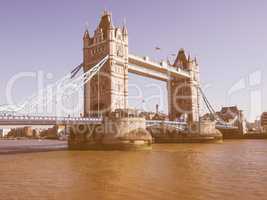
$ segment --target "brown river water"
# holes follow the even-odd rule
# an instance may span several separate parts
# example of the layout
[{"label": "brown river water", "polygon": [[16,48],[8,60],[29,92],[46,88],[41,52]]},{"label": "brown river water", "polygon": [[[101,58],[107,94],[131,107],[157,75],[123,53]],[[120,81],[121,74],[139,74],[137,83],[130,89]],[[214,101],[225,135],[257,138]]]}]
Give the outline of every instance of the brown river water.
[{"label": "brown river water", "polygon": [[119,151],[69,151],[65,150],[59,151],[8,154],[0,155],[0,200],[18,199],[27,200],[48,200],[59,199],[84,200],[119,199],[137,199],[156,200],[161,199],[172,200],[234,200],[241,199],[246,200],[267,199],[267,140],[235,140],[233,141],[226,141],[222,144],[155,144],[152,151],[131,151],[127,152]]}]

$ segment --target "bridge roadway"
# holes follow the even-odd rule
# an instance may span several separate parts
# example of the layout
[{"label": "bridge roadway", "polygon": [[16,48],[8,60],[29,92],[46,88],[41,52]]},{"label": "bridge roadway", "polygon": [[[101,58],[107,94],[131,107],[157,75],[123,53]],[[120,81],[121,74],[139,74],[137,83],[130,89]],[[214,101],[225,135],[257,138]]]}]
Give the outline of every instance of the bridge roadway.
[{"label": "bridge roadway", "polygon": [[54,125],[58,124],[62,125],[79,124],[101,124],[103,120],[101,119],[103,118],[93,118],[73,117],[58,117],[38,116],[0,116],[0,125]]},{"label": "bridge roadway", "polygon": [[[1,126],[10,125],[23,125],[27,126],[34,125],[54,125],[58,124],[62,125],[81,124],[99,124],[103,123],[103,119],[101,118],[95,118],[75,117],[59,117],[39,116],[13,116],[9,115],[11,116],[0,116],[0,124]],[[146,120],[146,126],[150,126],[163,124],[165,125],[174,126],[180,129],[181,128],[185,128],[187,123],[183,122],[170,121],[150,120]]]},{"label": "bridge roadway", "polygon": [[224,125],[222,124],[216,124],[216,128],[221,129],[225,129],[225,130],[229,129],[230,130],[231,129],[232,130],[236,129],[237,130],[240,128],[237,126],[225,124]]}]

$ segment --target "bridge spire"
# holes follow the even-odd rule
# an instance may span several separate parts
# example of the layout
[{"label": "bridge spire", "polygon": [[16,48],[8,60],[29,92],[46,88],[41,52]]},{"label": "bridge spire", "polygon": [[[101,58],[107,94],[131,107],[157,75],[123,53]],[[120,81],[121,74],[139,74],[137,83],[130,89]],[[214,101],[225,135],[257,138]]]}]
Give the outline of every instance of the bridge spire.
[{"label": "bridge spire", "polygon": [[188,56],[188,62],[191,62],[191,56],[189,51]]},{"label": "bridge spire", "polygon": [[86,29],[84,33],[83,39],[89,39],[90,38],[88,29]]},{"label": "bridge spire", "polygon": [[126,25],[126,19],[125,17],[123,23],[122,33],[125,37],[126,36],[128,35],[128,31]]},{"label": "bridge spire", "polygon": [[194,62],[197,67],[198,63],[197,58],[195,55]]},{"label": "bridge spire", "polygon": [[86,29],[83,36],[83,44],[84,48],[88,48],[90,42],[90,38],[88,30]]}]

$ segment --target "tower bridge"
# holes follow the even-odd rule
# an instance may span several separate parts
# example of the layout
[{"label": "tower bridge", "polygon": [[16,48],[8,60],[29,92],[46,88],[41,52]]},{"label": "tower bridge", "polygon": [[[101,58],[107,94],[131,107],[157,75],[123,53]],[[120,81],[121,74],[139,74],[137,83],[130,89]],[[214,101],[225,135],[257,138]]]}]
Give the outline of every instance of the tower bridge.
[{"label": "tower bridge", "polygon": [[[0,126],[13,125],[23,125],[27,126],[36,125],[65,125],[65,129],[68,133],[69,137],[68,144],[71,149],[84,149],[125,148],[150,147],[153,141],[152,136],[158,140],[173,142],[173,141],[184,142],[183,133],[198,133],[195,138],[194,134],[189,135],[186,141],[199,141],[198,136],[204,129],[206,133],[212,132],[216,133],[215,127],[215,123],[211,124],[206,123],[201,128],[199,116],[199,66],[196,59],[192,59],[190,55],[186,55],[184,49],[180,49],[173,64],[163,61],[159,63],[151,60],[147,57],[137,56],[129,53],[128,38],[128,33],[126,25],[121,28],[113,25],[111,13],[104,12],[96,29],[91,36],[87,29],[83,36],[83,61],[69,74],[65,76],[52,85],[37,92],[42,96],[34,95],[28,101],[18,106],[9,105],[5,107],[0,107],[0,112],[10,109],[12,111],[18,111],[21,115],[8,114],[0,115]],[[153,118],[156,120],[148,120],[138,115],[133,115],[129,114],[128,98],[128,73],[133,73],[142,76],[166,82],[168,97],[168,116],[169,120],[162,120],[162,118]],[[29,113],[43,105],[45,108],[40,111],[46,110],[49,103],[57,107],[65,91],[70,89],[70,93],[83,89],[84,93],[83,97],[84,101],[84,113],[79,117],[40,116],[37,111],[34,116]],[[187,115],[187,121],[181,122],[180,118],[184,115]],[[208,140],[217,138],[216,134],[214,137],[207,137]],[[81,68],[84,72],[80,75],[77,75]],[[53,94],[51,88],[57,90]],[[53,97],[48,99],[47,96]]]},{"label": "tower bridge", "polygon": [[[27,125],[34,124],[49,124],[63,123],[67,124],[98,123],[102,121],[99,117],[99,113],[104,115],[119,109],[128,109],[128,74],[131,73],[163,81],[167,83],[169,115],[169,125],[183,114],[188,114],[188,119],[187,123],[193,123],[199,121],[198,110],[198,105],[199,67],[196,59],[191,59],[190,55],[186,55],[184,50],[180,49],[173,64],[163,61],[161,63],[155,62],[146,57],[137,56],[129,53],[128,38],[128,33],[126,25],[121,28],[113,25],[111,13],[104,12],[96,29],[92,36],[87,29],[83,36],[83,62],[73,71],[75,75],[82,67],[83,73],[79,78],[66,76],[56,82],[54,86],[60,94],[71,84],[78,88],[84,88],[84,113],[83,117],[74,118],[64,117],[35,116],[31,115],[28,110],[32,110],[32,108],[44,103],[54,103],[45,99],[45,94],[41,99],[37,96],[33,96],[30,101],[20,106],[15,107],[11,105],[0,109],[1,112],[6,112],[5,108],[13,108],[10,110],[22,110],[19,117],[12,114],[0,117],[0,124],[5,125],[10,124],[19,125],[23,124]],[[52,92],[44,89],[44,93]],[[146,124],[154,124],[151,121]],[[52,94],[53,97],[58,94]]]},{"label": "tower bridge", "polygon": [[90,114],[95,112],[108,113],[120,109],[124,109],[128,108],[128,73],[134,73],[143,76],[167,82],[169,119],[174,121],[183,114],[188,114],[188,122],[191,123],[198,121],[198,99],[199,73],[199,67],[196,59],[192,59],[186,55],[183,49],[179,51],[175,61],[172,65],[166,62],[157,63],[152,61],[147,57],[141,57],[129,53],[128,38],[129,37],[126,25],[121,28],[113,25],[111,13],[104,12],[96,29],[92,36],[87,29],[83,37],[83,68],[84,72],[88,71],[106,55],[109,55],[109,60],[105,64],[98,75],[92,78],[84,87],[84,110],[85,116],[90,116]]}]

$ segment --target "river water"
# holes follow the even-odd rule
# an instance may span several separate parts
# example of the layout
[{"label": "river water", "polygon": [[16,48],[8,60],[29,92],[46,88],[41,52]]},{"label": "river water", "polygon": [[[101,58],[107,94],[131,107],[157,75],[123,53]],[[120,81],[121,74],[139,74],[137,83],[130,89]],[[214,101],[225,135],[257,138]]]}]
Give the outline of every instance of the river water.
[{"label": "river water", "polygon": [[63,151],[28,153],[0,155],[0,200],[18,199],[29,200],[34,199],[38,200],[43,199],[69,199],[74,200],[93,199],[144,199],[203,200],[232,200],[241,199],[246,200],[267,199],[267,140],[236,140],[232,141],[226,141],[222,144],[153,144],[153,150],[149,151],[124,152],[118,151]]}]

